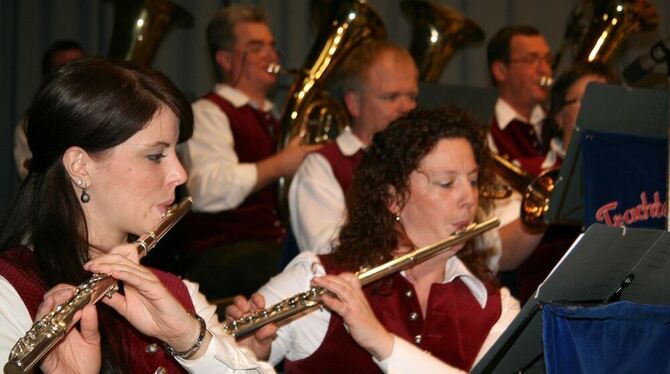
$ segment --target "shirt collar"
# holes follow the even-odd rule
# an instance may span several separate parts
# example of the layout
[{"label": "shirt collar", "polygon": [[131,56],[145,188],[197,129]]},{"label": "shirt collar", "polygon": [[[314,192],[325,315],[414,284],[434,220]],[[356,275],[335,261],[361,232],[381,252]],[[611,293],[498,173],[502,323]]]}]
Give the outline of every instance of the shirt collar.
[{"label": "shirt collar", "polygon": [[365,148],[364,143],[349,130],[345,130],[336,138],[336,142],[342,153],[346,156],[351,156],[360,150]]},{"label": "shirt collar", "polygon": [[542,124],[546,116],[545,112],[539,104],[535,106],[531,112],[530,118],[526,118],[517,113],[516,110],[503,99],[499,97],[495,106],[495,114],[498,125],[501,130],[504,130],[512,121],[516,119],[524,123],[528,123],[537,128]]},{"label": "shirt collar", "polygon": [[484,308],[487,302],[488,292],[485,286],[479,279],[474,276],[461,260],[457,257],[453,256],[446,262],[445,266],[444,279],[443,283],[449,283],[453,281],[457,278],[460,278],[473,295],[481,307]]},{"label": "shirt collar", "polygon": [[262,110],[264,112],[268,112],[272,111],[274,107],[273,103],[266,99],[263,104],[263,108],[257,108],[254,103],[251,102],[249,97],[241,91],[229,85],[225,84],[216,84],[214,90],[217,94],[230,102],[235,108],[239,108],[247,104],[248,104],[256,109]]}]

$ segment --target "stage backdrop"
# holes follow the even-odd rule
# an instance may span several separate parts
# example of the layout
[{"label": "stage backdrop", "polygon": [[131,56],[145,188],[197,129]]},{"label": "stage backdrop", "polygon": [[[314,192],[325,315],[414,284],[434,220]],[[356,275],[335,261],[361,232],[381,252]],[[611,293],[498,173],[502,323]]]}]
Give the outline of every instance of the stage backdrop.
[{"label": "stage backdrop", "polygon": [[[0,212],[5,210],[11,195],[18,185],[12,154],[12,143],[14,127],[38,86],[40,79],[40,58],[47,47],[55,40],[69,38],[77,40],[92,54],[106,54],[109,43],[113,17],[111,1],[91,0],[0,0],[0,83],[0,198]],[[212,0],[174,0],[193,14],[196,23],[190,30],[175,30],[169,34],[158,50],[153,66],[167,74],[190,98],[194,99],[208,91],[214,80],[205,45],[204,30],[209,19],[216,10],[232,1]],[[458,9],[480,25],[488,38],[504,25],[515,23],[528,23],[536,26],[545,34],[552,49],[556,50],[561,43],[567,17],[571,8],[580,0],[437,0]],[[309,0],[258,0],[233,2],[253,3],[265,6],[271,15],[271,22],[285,66],[300,67],[312,44],[314,33],[309,23]],[[481,87],[490,86],[485,59],[485,43],[457,51],[441,77],[442,83]],[[632,35],[625,44],[616,61],[616,66],[623,66],[645,51],[657,40],[670,34],[670,2],[659,0],[649,0],[656,7],[661,19],[659,30],[642,35]],[[408,23],[400,12],[399,1],[369,0],[370,4],[377,10],[387,27],[390,39],[405,46],[409,45],[410,36]]]}]

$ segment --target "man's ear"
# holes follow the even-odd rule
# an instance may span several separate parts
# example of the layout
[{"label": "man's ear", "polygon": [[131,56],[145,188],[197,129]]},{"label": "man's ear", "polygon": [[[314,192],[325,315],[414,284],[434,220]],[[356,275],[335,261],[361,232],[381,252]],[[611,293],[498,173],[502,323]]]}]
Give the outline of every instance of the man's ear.
[{"label": "man's ear", "polygon": [[91,177],[89,169],[92,165],[93,160],[90,157],[86,151],[79,147],[73,146],[66,150],[63,156],[63,164],[66,171],[72,180],[79,186],[91,186]]},{"label": "man's ear", "polygon": [[358,118],[360,115],[360,94],[354,90],[350,90],[345,93],[343,98],[348,111],[353,118]]},{"label": "man's ear", "polygon": [[506,81],[508,73],[508,68],[506,64],[502,61],[498,60],[492,63],[491,68],[491,73],[493,76],[496,82],[502,82]]},{"label": "man's ear", "polygon": [[220,50],[218,50],[215,54],[215,60],[217,64],[224,72],[229,72],[232,68],[232,52]]}]

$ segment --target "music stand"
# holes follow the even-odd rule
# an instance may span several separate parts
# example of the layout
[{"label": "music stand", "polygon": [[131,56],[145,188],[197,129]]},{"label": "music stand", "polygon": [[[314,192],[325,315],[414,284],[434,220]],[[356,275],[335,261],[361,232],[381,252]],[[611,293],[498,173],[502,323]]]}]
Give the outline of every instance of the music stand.
[{"label": "music stand", "polygon": [[553,192],[546,218],[551,223],[574,225],[583,225],[584,217],[584,192],[582,186],[581,136],[585,130],[621,134],[626,134],[667,139],[668,113],[667,92],[662,90],[652,90],[640,88],[632,88],[615,85],[591,83],[586,88],[577,122],[569,147]]},{"label": "music stand", "polygon": [[[670,233],[661,230],[616,228],[594,223],[573,245],[538,289],[533,297],[526,303],[517,317],[489,351],[473,369],[471,373],[544,373],[542,333],[542,316],[539,312],[544,304],[552,302],[563,302],[592,304],[617,301],[621,299],[646,304],[670,304],[670,285],[666,280],[670,265]],[[626,280],[633,281],[627,285]]]}]

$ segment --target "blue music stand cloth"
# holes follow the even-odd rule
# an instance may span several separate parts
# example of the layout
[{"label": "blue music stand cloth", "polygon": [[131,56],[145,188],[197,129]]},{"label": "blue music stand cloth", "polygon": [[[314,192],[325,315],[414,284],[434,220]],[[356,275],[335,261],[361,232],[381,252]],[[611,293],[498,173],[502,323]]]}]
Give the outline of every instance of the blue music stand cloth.
[{"label": "blue music stand cloth", "polygon": [[637,304],[627,301],[589,307],[549,303],[544,306],[542,314],[544,324],[543,331],[544,356],[547,373],[589,373],[670,373],[670,356],[668,346],[670,339],[670,306],[648,305]]},{"label": "blue music stand cloth", "polygon": [[667,213],[666,190],[667,192],[668,148],[666,139],[591,131],[584,131],[582,135],[582,150],[584,194],[584,223],[586,227],[594,223],[602,223],[611,226],[621,226],[645,228],[665,229]]}]

